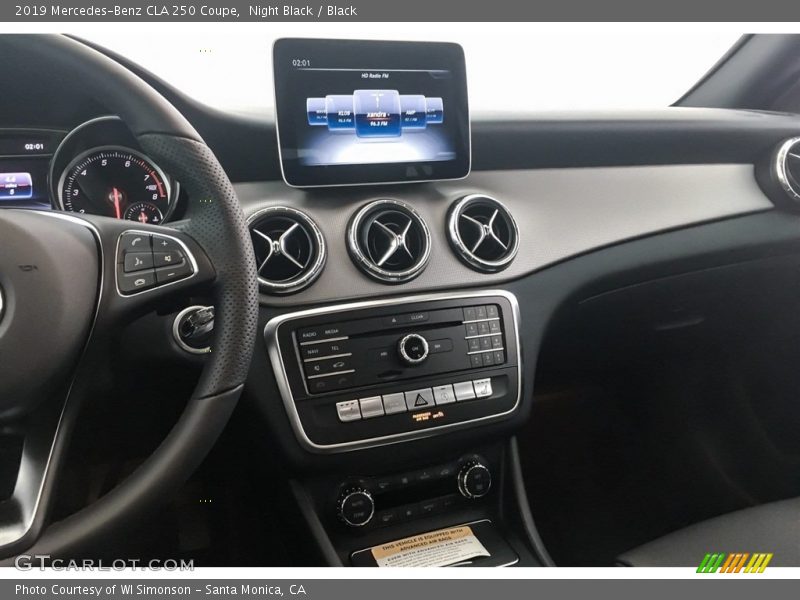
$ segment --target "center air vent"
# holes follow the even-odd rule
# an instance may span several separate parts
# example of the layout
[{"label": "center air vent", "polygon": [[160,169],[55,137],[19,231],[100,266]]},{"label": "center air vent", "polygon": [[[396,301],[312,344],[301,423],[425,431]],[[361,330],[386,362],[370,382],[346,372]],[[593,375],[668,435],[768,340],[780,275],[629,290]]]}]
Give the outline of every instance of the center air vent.
[{"label": "center air vent", "polygon": [[419,215],[409,206],[397,200],[378,200],[367,205],[358,211],[351,221],[348,231],[348,248],[355,263],[372,277],[383,282],[396,283],[407,281],[420,274],[429,260],[431,239],[427,226]]},{"label": "center air vent", "polygon": [[270,207],[256,213],[247,220],[254,249],[259,282],[263,291],[272,294],[286,294],[298,291],[311,284],[320,274],[325,261],[325,241],[319,229],[309,217],[300,211],[286,207]]},{"label": "center air vent", "polygon": [[519,233],[515,222],[510,212],[498,201],[490,197],[482,195],[469,195],[456,202],[449,215],[448,230],[451,243],[462,260],[476,270],[487,272],[495,272],[505,269],[512,261],[517,254],[519,243]]}]

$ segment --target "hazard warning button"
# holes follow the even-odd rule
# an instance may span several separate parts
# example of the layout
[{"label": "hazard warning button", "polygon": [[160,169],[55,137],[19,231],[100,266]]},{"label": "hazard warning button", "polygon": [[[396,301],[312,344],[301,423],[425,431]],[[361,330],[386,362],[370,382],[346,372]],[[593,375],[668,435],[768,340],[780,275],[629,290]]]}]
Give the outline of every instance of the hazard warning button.
[{"label": "hazard warning button", "polygon": [[424,388],[421,389],[405,392],[405,400],[408,411],[411,411],[428,408],[434,406],[434,400],[432,388]]}]

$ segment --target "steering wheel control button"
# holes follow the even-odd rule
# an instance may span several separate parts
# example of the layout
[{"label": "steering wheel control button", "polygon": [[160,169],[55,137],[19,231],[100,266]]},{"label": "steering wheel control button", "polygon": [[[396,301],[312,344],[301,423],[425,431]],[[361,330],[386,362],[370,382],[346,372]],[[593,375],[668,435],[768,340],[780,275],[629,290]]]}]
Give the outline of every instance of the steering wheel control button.
[{"label": "steering wheel control button", "polygon": [[493,392],[491,380],[489,377],[484,379],[474,380],[473,384],[475,392],[477,398],[487,398],[491,396]]},{"label": "steering wheel control button", "polygon": [[466,463],[461,469],[457,478],[458,488],[463,497],[470,499],[478,499],[484,497],[490,491],[492,479],[491,474],[487,466],[478,461],[474,460]]},{"label": "steering wheel control button", "polygon": [[381,396],[359,399],[362,418],[365,419],[382,416],[384,415],[384,408]]},{"label": "steering wheel control button", "polygon": [[180,251],[176,250],[166,252],[154,251],[153,252],[153,259],[155,267],[172,266],[179,264],[183,261],[183,256]]},{"label": "steering wheel control button", "polygon": [[180,244],[175,240],[166,236],[154,235],[152,237],[152,248],[154,252],[177,252],[180,254],[182,249]]},{"label": "steering wheel control button", "polygon": [[429,346],[427,340],[422,336],[418,334],[408,334],[399,340],[398,345],[398,352],[400,357],[403,362],[409,365],[417,365],[422,363],[428,358],[429,352]]},{"label": "steering wheel control button", "polygon": [[151,252],[151,236],[146,234],[136,233],[123,233],[120,238],[119,250],[123,255],[132,252]]},{"label": "steering wheel control button", "polygon": [[434,406],[434,400],[432,388],[424,388],[405,393],[405,400],[407,408],[410,411],[429,408],[429,407]]},{"label": "steering wheel control button", "polygon": [[173,267],[160,268],[155,271],[158,284],[162,284],[167,283],[185,278],[193,274],[192,266],[185,262]]},{"label": "steering wheel control button", "polygon": [[444,385],[440,386],[437,386],[433,388],[434,397],[436,406],[456,402],[456,398],[453,386],[451,385]]},{"label": "steering wheel control button", "polygon": [[386,416],[387,415],[406,412],[407,408],[404,393],[395,393],[391,394],[383,395],[383,403]]},{"label": "steering wheel control button", "polygon": [[340,520],[349,526],[354,527],[361,527],[369,523],[373,516],[375,511],[375,506],[373,498],[369,492],[361,488],[345,489],[340,496],[337,510]]},{"label": "steering wheel control button", "polygon": [[458,402],[475,399],[476,397],[472,381],[467,381],[465,382],[460,382],[453,385],[456,399]]},{"label": "steering wheel control button", "polygon": [[341,422],[348,422],[361,420],[360,404],[358,400],[350,400],[350,401],[337,402],[336,406],[338,417]]},{"label": "steering wheel control button", "polygon": [[124,272],[127,273],[145,270],[153,267],[153,254],[149,252],[129,252],[124,255]]},{"label": "steering wheel control button", "polygon": [[152,270],[138,272],[129,274],[125,273],[118,275],[118,282],[119,288],[122,293],[133,293],[153,288],[156,284],[156,279],[155,272]]}]

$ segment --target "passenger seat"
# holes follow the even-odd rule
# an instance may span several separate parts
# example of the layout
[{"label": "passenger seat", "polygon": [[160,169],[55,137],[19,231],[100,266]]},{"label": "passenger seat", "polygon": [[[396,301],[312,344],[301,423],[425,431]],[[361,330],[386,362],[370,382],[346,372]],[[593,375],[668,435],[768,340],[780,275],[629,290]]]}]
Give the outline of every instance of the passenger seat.
[{"label": "passenger seat", "polygon": [[800,497],[765,504],[720,516],[688,527],[626,552],[616,560],[620,566],[644,566],[655,567],[698,566],[706,553],[773,553],[769,566],[800,567]]}]

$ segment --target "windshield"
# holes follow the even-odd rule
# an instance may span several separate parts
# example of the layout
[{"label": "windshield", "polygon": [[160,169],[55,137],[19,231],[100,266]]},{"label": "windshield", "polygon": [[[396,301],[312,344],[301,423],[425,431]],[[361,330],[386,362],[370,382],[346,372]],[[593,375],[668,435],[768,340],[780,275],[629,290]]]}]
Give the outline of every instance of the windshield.
[{"label": "windshield", "polygon": [[129,36],[112,25],[74,33],[126,56],[200,102],[227,111],[272,115],[274,101],[272,79],[271,48],[274,40],[281,37],[314,37],[448,41],[462,44],[466,57],[470,105],[473,116],[550,111],[653,109],[671,105],[693,86],[739,38],[738,33],[683,33],[626,29],[622,32],[599,34],[579,28],[562,31],[531,30],[530,24],[461,23],[457,24],[414,23],[410,24],[320,24],[282,23],[265,34],[265,27],[252,27],[200,29],[200,33],[180,33],[154,23],[147,32]]}]

